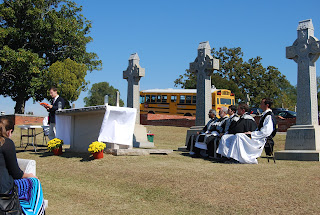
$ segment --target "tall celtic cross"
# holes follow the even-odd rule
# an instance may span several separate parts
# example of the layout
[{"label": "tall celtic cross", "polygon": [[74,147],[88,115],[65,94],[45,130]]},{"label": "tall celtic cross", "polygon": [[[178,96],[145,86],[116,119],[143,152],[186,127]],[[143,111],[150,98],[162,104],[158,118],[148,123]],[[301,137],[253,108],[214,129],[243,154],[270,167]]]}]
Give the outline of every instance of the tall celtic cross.
[{"label": "tall celtic cross", "polygon": [[320,42],[314,35],[314,29],[311,18],[308,20],[300,21],[297,29],[298,33],[298,37],[295,41],[292,46],[286,48],[286,58],[294,60],[298,65],[297,90],[297,112],[296,125],[318,125],[317,85],[316,80],[316,62],[319,57],[320,53]]},{"label": "tall celtic cross", "polygon": [[196,123],[195,121],[196,126],[201,126],[206,124],[209,120],[207,116],[210,109],[212,109],[212,105],[211,82],[211,76],[214,70],[219,70],[219,60],[212,57],[211,52],[211,48],[208,41],[206,42],[200,42],[198,49],[198,55],[194,62],[190,63],[190,71],[197,73],[197,86],[196,109]]},{"label": "tall celtic cross", "polygon": [[127,100],[127,107],[135,108],[137,109],[136,124],[140,124],[140,107],[139,96],[140,98],[139,89],[139,84],[141,77],[145,77],[145,69],[140,66],[139,63],[140,59],[137,53],[133,53],[129,58],[129,64],[127,68],[123,73],[123,79],[127,79],[128,83]]}]

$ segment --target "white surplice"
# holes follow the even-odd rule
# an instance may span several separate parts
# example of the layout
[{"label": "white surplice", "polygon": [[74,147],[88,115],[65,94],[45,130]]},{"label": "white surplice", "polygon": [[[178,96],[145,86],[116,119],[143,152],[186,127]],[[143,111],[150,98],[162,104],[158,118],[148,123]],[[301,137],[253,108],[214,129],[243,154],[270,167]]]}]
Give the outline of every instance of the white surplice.
[{"label": "white surplice", "polygon": [[[242,133],[238,133],[234,135],[230,134],[225,134],[227,135],[222,136],[217,152],[223,156],[229,158],[233,158],[241,163],[256,164],[258,163],[257,158],[261,156],[267,137],[270,136],[273,131],[273,124],[271,115],[267,115],[264,121],[262,128],[251,133],[251,139],[246,134]],[[272,109],[269,109],[262,113],[262,117],[263,116]]]}]

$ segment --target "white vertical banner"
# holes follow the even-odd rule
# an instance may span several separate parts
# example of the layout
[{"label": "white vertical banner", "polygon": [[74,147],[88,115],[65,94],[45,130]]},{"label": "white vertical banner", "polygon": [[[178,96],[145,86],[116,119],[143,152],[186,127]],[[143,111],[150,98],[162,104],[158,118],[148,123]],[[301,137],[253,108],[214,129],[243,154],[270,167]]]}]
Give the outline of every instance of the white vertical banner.
[{"label": "white vertical banner", "polygon": [[107,109],[101,127],[99,136],[98,141],[132,146],[133,142],[133,135],[135,126],[135,122],[137,113],[137,109],[133,108],[128,108],[111,106],[107,106]]},{"label": "white vertical banner", "polygon": [[70,145],[71,135],[71,116],[57,115],[56,116],[56,138],[62,139],[65,145]]}]

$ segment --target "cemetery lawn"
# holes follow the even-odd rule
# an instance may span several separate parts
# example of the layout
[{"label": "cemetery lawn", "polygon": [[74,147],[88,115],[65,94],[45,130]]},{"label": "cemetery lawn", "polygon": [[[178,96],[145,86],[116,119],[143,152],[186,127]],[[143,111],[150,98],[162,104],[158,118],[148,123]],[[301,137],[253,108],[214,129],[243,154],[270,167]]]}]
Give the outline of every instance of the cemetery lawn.
[{"label": "cemetery lawn", "polygon": [[[49,207],[46,211],[48,215],[115,214],[318,214],[320,210],[320,162],[279,161],[275,164],[262,156],[258,165],[224,164],[201,159],[195,159],[185,155],[185,153],[176,151],[169,155],[135,156],[128,157],[107,155],[101,160],[92,160],[89,153],[78,154],[69,152],[65,152],[62,156],[54,156],[42,146],[37,154],[32,151],[32,146],[25,152],[17,147],[17,154],[18,158],[34,159],[37,163],[37,175],[41,181],[45,199],[49,199]],[[148,130],[155,134],[155,146],[162,149],[176,149],[184,145],[187,128],[152,126],[147,126]],[[276,150],[284,150],[285,134],[280,134],[275,137]],[[19,145],[20,132],[18,127],[14,133],[13,140]],[[38,136],[38,142],[42,141],[42,135]]]}]

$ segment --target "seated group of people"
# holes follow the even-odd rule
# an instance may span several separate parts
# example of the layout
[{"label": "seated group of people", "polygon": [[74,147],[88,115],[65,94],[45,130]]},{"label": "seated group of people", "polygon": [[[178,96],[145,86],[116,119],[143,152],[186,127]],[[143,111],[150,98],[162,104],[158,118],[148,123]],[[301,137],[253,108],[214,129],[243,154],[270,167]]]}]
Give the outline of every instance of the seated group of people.
[{"label": "seated group of people", "polygon": [[210,120],[200,133],[199,131],[196,137],[191,141],[189,141],[188,148],[190,151],[190,155],[194,156],[209,157],[214,157],[215,152],[221,155],[223,159],[229,162],[242,163],[250,163],[254,164],[258,163],[256,158],[260,157],[266,143],[268,140],[268,143],[273,144],[272,138],[275,136],[276,130],[276,120],[271,110],[272,100],[268,98],[261,99],[260,108],[264,110],[258,126],[253,117],[248,113],[249,108],[245,103],[240,103],[237,107],[233,105],[229,106],[229,108],[223,106],[219,111],[220,118],[216,118],[216,114],[214,110],[209,110],[209,116]]}]

